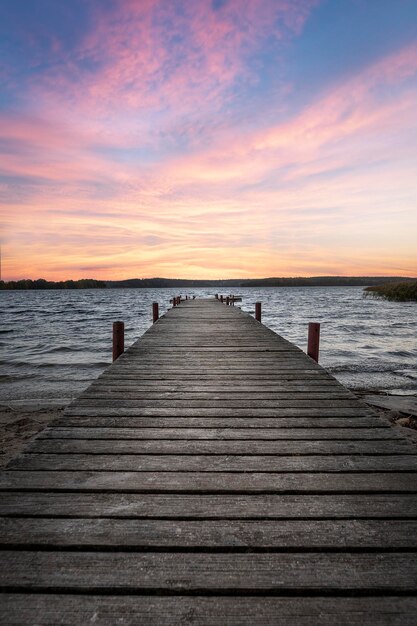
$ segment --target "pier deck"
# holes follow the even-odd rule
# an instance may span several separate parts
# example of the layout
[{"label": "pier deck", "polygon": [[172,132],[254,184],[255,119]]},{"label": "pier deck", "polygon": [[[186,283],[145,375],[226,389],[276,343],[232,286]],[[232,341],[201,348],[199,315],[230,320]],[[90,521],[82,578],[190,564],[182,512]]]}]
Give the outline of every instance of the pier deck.
[{"label": "pier deck", "polygon": [[364,405],[304,353],[237,308],[225,306],[214,300],[193,300],[172,309],[106,371],[0,475],[1,588],[0,623],[159,624],[415,624],[417,611],[417,448]]}]

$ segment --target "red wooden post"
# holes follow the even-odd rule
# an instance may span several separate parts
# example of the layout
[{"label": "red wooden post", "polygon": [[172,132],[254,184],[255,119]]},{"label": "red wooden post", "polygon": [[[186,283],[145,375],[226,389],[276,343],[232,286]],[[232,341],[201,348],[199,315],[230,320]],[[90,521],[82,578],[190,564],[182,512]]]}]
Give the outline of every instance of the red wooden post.
[{"label": "red wooden post", "polygon": [[255,305],[255,319],[259,322],[261,322],[261,302],[256,302]]},{"label": "red wooden post", "polygon": [[154,323],[158,320],[159,316],[159,307],[158,302],[153,302],[152,308],[153,312],[153,323]]},{"label": "red wooden post", "polygon": [[118,321],[113,323],[113,362],[124,352],[124,322]]},{"label": "red wooden post", "polygon": [[314,360],[318,363],[319,357],[319,350],[320,328],[320,323],[314,323],[310,322],[308,328],[308,345],[307,354]]}]

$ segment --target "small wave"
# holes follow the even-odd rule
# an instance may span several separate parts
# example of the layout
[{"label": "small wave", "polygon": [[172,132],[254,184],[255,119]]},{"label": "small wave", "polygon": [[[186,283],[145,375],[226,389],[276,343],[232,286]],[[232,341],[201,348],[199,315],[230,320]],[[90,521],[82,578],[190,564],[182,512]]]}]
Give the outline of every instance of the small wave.
[{"label": "small wave", "polygon": [[81,347],[80,347],[79,347],[57,346],[57,347],[46,349],[42,352],[45,354],[52,353],[68,353],[85,351],[85,348]]},{"label": "small wave", "polygon": [[19,375],[5,374],[0,374],[0,382],[6,382],[21,381],[26,379],[30,379],[37,378],[37,374],[23,374]]},{"label": "small wave", "polygon": [[389,355],[396,356],[404,358],[412,358],[414,355],[412,351],[400,350],[395,350],[391,351],[387,351],[388,356]]},{"label": "small wave", "polygon": [[81,369],[88,369],[101,368],[108,367],[110,364],[109,360],[108,362],[81,363],[43,363],[36,366],[38,368],[60,368]]},{"label": "small wave", "polygon": [[406,376],[405,377],[410,379],[411,380],[417,380],[417,371],[413,370],[404,369],[399,372],[402,376]]},{"label": "small wave", "polygon": [[336,373],[397,373],[402,375],[403,371],[400,364],[384,363],[375,363],[369,364],[363,362],[359,363],[348,363],[339,365],[329,366],[327,368],[329,372]]}]

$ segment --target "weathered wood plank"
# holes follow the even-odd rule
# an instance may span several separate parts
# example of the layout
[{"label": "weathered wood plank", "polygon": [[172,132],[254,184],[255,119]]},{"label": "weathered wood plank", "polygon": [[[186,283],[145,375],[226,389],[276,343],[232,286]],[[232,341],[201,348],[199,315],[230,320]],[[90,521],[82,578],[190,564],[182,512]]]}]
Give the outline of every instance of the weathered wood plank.
[{"label": "weathered wood plank", "polygon": [[31,549],[47,546],[51,549],[68,548],[122,548],[126,549],[167,548],[195,549],[204,548],[250,549],[301,550],[311,551],[317,549],[335,550],[378,549],[383,552],[392,549],[417,549],[417,520],[274,520],[250,521],[214,520],[208,521],[158,520],[85,519],[34,519],[0,518],[0,544],[3,548],[25,546]]},{"label": "weathered wood plank", "polygon": [[46,429],[40,433],[35,442],[56,439],[66,439],[123,440],[161,439],[168,440],[184,439],[191,440],[237,440],[266,441],[270,440],[285,441],[341,441],[355,441],[368,442],[399,441],[404,442],[404,439],[391,428],[376,428],[372,429],[360,428],[247,428],[235,427],[214,429],[209,427],[204,428],[188,428],[184,425],[176,428],[171,428],[167,425],[163,427],[155,426],[151,428],[129,428],[117,427],[113,428],[87,427],[75,427],[62,428],[57,426]]},{"label": "weathered wood plank", "polygon": [[271,417],[350,417],[358,421],[362,417],[373,418],[373,412],[349,407],[323,407],[321,400],[319,409],[306,406],[297,408],[291,407],[273,408],[263,408],[223,407],[221,402],[217,408],[199,407],[190,408],[186,406],[172,407],[126,407],[118,406],[108,407],[106,402],[101,406],[91,405],[81,407],[78,403],[69,406],[65,411],[65,415],[94,417],[98,416],[109,417],[113,416],[120,417],[126,416],[141,417],[151,416],[168,417],[250,417],[254,418]]},{"label": "weathered wood plank", "polygon": [[331,493],[417,493],[417,477],[415,472],[372,472],[352,473],[343,471],[341,466],[338,472],[330,473],[313,473],[309,472],[285,473],[245,472],[240,473],[224,472],[134,472],[112,471],[53,471],[49,470],[37,471],[8,471],[0,473],[0,490],[80,491],[133,492],[183,492],[196,493],[200,492],[245,493]]},{"label": "weathered wood plank", "polygon": [[263,401],[275,400],[278,407],[282,400],[323,400],[327,401],[342,400],[352,400],[352,396],[347,392],[336,390],[326,391],[302,390],[294,392],[288,391],[263,391],[259,392],[251,391],[205,391],[170,391],[156,390],[155,392],[143,391],[133,388],[112,389],[101,386],[102,387],[91,388],[80,396],[76,404],[84,404],[84,400],[92,400],[95,404],[96,400],[136,401],[145,402],[153,405],[155,400],[161,401],[170,400],[186,403],[190,400],[206,400],[210,406],[215,401],[220,400],[224,406],[229,406],[229,402],[233,402],[238,405],[243,403],[250,406],[256,400],[256,406],[263,406]]},{"label": "weathered wood plank", "polygon": [[316,495],[258,494],[224,494],[216,495],[176,493],[155,494],[145,493],[80,493],[3,492],[0,499],[0,516],[73,517],[75,512],[79,517],[98,518],[146,518],[217,519],[298,519],[359,519],[396,518],[417,519],[417,494],[381,494],[369,493],[365,495],[323,494]]},{"label": "weathered wood plank", "polygon": [[56,428],[65,427],[106,428],[154,428],[191,428],[214,429],[221,428],[236,429],[243,428],[256,430],[261,429],[282,429],[284,433],[290,429],[296,431],[304,429],[318,429],[323,430],[336,428],[348,432],[371,429],[375,431],[375,438],[400,436],[396,429],[390,427],[388,422],[374,416],[361,417],[356,415],[351,415],[346,417],[322,416],[302,416],[288,417],[284,416],[274,417],[225,417],[219,416],[209,417],[153,416],[122,416],[112,409],[114,416],[86,415],[80,415],[76,410],[73,415],[68,415],[54,420],[46,432]]},{"label": "weathered wood plank", "polygon": [[415,455],[415,446],[405,440],[359,441],[313,441],[303,440],[294,442],[282,441],[269,441],[261,440],[257,441],[215,440],[159,439],[143,440],[85,440],[73,439],[69,440],[45,439],[33,441],[25,450],[26,453],[37,454],[168,454],[256,455],[389,455],[402,454]]},{"label": "weathered wood plank", "polygon": [[275,626],[279,624],[287,626],[310,626],[315,623],[324,626],[362,626],[371,622],[373,626],[415,626],[415,616],[417,612],[417,598],[392,596],[358,598],[346,597],[271,597],[218,596],[207,597],[136,595],[91,595],[23,594],[3,594],[0,603],[0,622],[6,624],[41,624],[45,626],[57,626],[65,615],[65,623],[84,625],[88,624],[113,625],[121,622],[129,626],[140,624],[157,624],[161,626],[171,626],[175,624],[204,624],[208,626],[223,624],[230,626],[252,626],[256,624]]},{"label": "weathered wood plank", "polygon": [[28,454],[21,455],[9,463],[8,467],[15,470],[59,470],[114,471],[159,472],[163,471],[216,472],[356,472],[417,471],[417,457],[406,455],[388,455],[376,456],[360,455],[356,456],[350,455],[326,456],[314,455],[310,456],[238,455],[221,456],[217,455],[179,455],[169,454],[157,455],[147,454],[143,455],[83,454]]},{"label": "weathered wood plank", "polygon": [[357,402],[354,398],[338,399],[333,399],[329,397],[318,400],[306,396],[305,399],[291,399],[256,400],[246,399],[242,400],[234,399],[226,399],[188,400],[174,399],[170,400],[158,399],[140,400],[124,398],[118,399],[112,398],[92,398],[92,399],[81,397],[76,402],[76,407],[113,408],[126,408],[133,409],[151,408],[183,409],[185,403],[187,407],[197,409],[202,408],[217,409],[230,408],[238,411],[241,408],[246,410],[265,408],[277,409],[275,408],[310,408],[326,409],[340,408],[344,409],[358,406]]},{"label": "weathered wood plank", "polygon": [[329,554],[325,553],[291,554],[282,553],[230,554],[187,554],[163,553],[41,552],[3,551],[0,555],[0,585],[4,590],[13,589],[39,590],[64,588],[69,591],[87,590],[91,592],[119,590],[140,591],[144,590],[199,591],[203,589],[224,592],[253,590],[281,592],[286,590],[313,591],[366,591],[413,592],[417,576],[417,560],[414,554]]}]

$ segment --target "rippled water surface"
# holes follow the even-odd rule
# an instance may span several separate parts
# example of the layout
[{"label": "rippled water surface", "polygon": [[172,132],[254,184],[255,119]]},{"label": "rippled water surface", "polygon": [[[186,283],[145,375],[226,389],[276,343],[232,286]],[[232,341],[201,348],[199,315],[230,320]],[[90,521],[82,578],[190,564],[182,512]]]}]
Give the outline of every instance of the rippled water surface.
[{"label": "rippled water surface", "polygon": [[[0,332],[1,357],[0,366],[0,399],[5,400],[52,398],[71,398],[78,394],[111,363],[112,321],[125,321],[127,347],[151,326],[151,305],[154,300],[159,302],[161,315],[168,307],[174,291],[165,289],[108,289],[110,290],[30,291],[0,292],[2,321]],[[290,288],[246,288],[237,290],[243,296],[242,309],[253,313],[255,301],[263,301],[263,323],[300,347],[306,349],[308,321],[321,322],[321,344],[320,363],[348,387],[361,389],[367,388],[399,393],[417,392],[417,373],[415,368],[417,353],[416,326],[417,303],[395,303],[363,297],[362,287],[294,287]],[[211,296],[222,289],[209,288],[189,291],[198,297]]]}]

